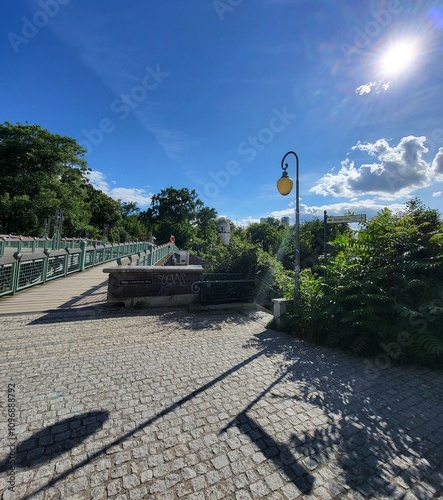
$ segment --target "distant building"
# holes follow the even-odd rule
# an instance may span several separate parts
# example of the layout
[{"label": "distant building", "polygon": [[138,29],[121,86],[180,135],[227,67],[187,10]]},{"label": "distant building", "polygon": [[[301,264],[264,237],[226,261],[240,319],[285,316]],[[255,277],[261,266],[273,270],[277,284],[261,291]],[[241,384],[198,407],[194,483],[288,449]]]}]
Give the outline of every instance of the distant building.
[{"label": "distant building", "polygon": [[217,231],[224,244],[229,245],[230,241],[230,224],[228,220],[224,217],[220,217],[217,222],[218,222],[218,229]]},{"label": "distant building", "polygon": [[[260,223],[264,223],[268,222],[271,223],[274,221],[278,221],[278,219],[276,218],[271,217],[267,217],[265,218],[260,218]],[[289,217],[282,217],[280,220],[282,224],[286,224],[289,225],[290,221]]]}]

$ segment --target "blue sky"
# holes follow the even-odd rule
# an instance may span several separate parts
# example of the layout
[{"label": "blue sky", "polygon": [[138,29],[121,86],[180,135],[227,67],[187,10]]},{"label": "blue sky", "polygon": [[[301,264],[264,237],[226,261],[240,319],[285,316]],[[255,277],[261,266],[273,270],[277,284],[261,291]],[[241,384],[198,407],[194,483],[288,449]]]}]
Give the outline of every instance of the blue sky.
[{"label": "blue sky", "polygon": [[[294,217],[294,196],[282,197],[275,189],[285,152],[295,151],[299,158],[301,220],[324,214],[341,215],[349,210],[371,216],[385,206],[398,210],[415,195],[431,207],[443,210],[443,6],[440,0],[382,0],[175,0],[122,2],[115,0],[24,0],[2,3],[0,19],[1,121],[37,123],[50,131],[75,138],[88,152],[86,158],[94,185],[117,199],[136,201],[142,209],[148,208],[151,195],[169,186],[194,188],[204,203],[241,225],[270,215]],[[288,173],[295,178],[295,158],[290,154]]]}]

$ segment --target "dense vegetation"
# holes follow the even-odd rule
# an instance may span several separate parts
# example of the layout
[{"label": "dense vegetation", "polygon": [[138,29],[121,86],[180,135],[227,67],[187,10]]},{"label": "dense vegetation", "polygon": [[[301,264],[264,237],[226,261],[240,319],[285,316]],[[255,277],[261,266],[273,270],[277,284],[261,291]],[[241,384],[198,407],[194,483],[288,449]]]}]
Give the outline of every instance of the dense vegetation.
[{"label": "dense vegetation", "polygon": [[301,280],[301,303],[297,311],[293,312],[288,319],[288,328],[307,338],[328,345],[341,347],[358,354],[373,355],[384,353],[391,359],[406,362],[417,361],[423,364],[443,367],[443,329],[440,322],[443,318],[443,225],[438,211],[424,207],[418,199],[407,203],[405,211],[397,214],[385,209],[367,223],[357,235],[344,234],[333,242],[332,255],[327,264],[319,267],[316,273],[309,269],[302,271]]},{"label": "dense vegetation", "polygon": [[[391,361],[413,362],[434,367],[443,367],[443,329],[440,323],[443,319],[443,223],[437,210],[426,207],[417,198],[407,203],[404,211],[395,214],[385,209],[354,232],[346,225],[329,226],[328,260],[324,262],[323,222],[317,219],[300,224],[301,265],[301,301],[297,308],[287,315],[285,329],[295,334],[319,343],[342,348],[356,354],[373,357],[384,355]],[[248,279],[257,279],[256,302],[270,308],[272,297],[293,298],[294,273],[293,269],[295,240],[293,227],[286,226],[271,218],[262,223],[252,224],[246,229],[232,227],[231,246],[214,246],[209,254],[211,271],[237,273]]]}]

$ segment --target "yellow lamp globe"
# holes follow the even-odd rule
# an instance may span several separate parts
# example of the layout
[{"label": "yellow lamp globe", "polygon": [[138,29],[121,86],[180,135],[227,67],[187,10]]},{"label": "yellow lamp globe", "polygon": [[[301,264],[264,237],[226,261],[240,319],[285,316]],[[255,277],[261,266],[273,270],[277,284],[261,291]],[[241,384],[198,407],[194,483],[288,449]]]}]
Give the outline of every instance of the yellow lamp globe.
[{"label": "yellow lamp globe", "polygon": [[293,182],[286,172],[283,172],[282,176],[277,182],[277,188],[280,194],[285,196],[289,194],[291,191],[293,186]]}]

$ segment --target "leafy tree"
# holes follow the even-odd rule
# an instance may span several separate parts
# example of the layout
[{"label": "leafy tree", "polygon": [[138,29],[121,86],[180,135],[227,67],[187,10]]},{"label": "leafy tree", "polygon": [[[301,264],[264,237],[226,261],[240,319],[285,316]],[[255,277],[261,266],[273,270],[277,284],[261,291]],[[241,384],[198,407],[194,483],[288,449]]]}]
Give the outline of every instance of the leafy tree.
[{"label": "leafy tree", "polygon": [[15,125],[5,122],[0,128],[0,232],[36,236],[41,236],[43,232],[43,220],[52,218],[56,210],[63,210],[63,221],[62,236],[88,237],[102,239],[104,223],[110,226],[109,239],[117,242],[146,237],[147,229],[139,217],[139,210],[136,204],[117,201],[92,186],[84,175],[88,170],[83,156],[85,152],[74,139],[51,133],[38,125],[20,124]]},{"label": "leafy tree", "polygon": [[[152,197],[151,206],[148,210],[140,214],[141,221],[150,226],[159,242],[164,242],[169,241],[170,235],[174,235],[176,243],[179,247],[189,247],[198,236],[198,227],[199,215],[204,207],[203,202],[199,199],[195,190],[189,190],[186,188],[177,189],[170,186]],[[205,210],[202,215],[207,232],[210,226],[209,223],[211,214],[215,216],[215,210],[211,213]]]},{"label": "leafy tree", "polygon": [[197,211],[196,217],[197,231],[198,236],[204,241],[209,242],[213,241],[217,236],[217,211],[213,208],[206,207],[202,206]]},{"label": "leafy tree", "polygon": [[90,214],[89,225],[89,233],[90,237],[100,239],[103,233],[103,228],[105,224],[109,224],[109,240],[115,242],[125,241],[126,239],[123,234],[123,217],[120,203],[99,190],[98,190],[88,183],[87,188],[88,201]]},{"label": "leafy tree", "polygon": [[75,140],[52,133],[37,125],[19,124],[15,125],[6,122],[0,125],[0,175],[2,179],[2,190],[8,192],[12,196],[16,194],[25,194],[32,195],[36,193],[43,181],[51,180],[53,176],[62,175],[66,172],[66,167],[76,167],[82,170],[86,170],[86,164],[83,157],[86,152]]},{"label": "leafy tree", "polygon": [[[320,256],[324,254],[324,221],[317,218],[300,224],[300,263],[302,269],[309,268],[317,268],[320,263]],[[295,263],[295,226],[279,225],[277,234],[279,236],[274,240],[274,244],[270,246],[268,251],[280,261],[286,269],[293,270]],[[328,241],[336,238],[342,234],[352,234],[348,224],[336,224],[328,228]],[[263,246],[264,250],[267,247]],[[329,253],[329,246],[327,250]]]},{"label": "leafy tree", "polygon": [[63,209],[66,227],[70,232],[79,229],[88,219],[89,215],[86,202],[85,181],[83,174],[87,169],[83,158],[85,151],[73,139],[53,134],[37,125],[20,124],[14,125],[6,122],[0,126],[0,231],[8,233],[28,234],[36,236],[40,234],[43,220],[53,214],[56,208]]},{"label": "leafy tree", "polygon": [[137,215],[141,212],[139,208],[135,202],[126,202],[119,200],[120,208],[121,213],[123,217],[125,217],[133,215]]},{"label": "leafy tree", "polygon": [[274,223],[272,218],[270,222],[254,223],[249,226],[246,230],[246,234],[249,241],[254,244],[259,244],[264,251],[269,253],[272,255],[276,255],[278,251],[284,235],[284,230]]}]

